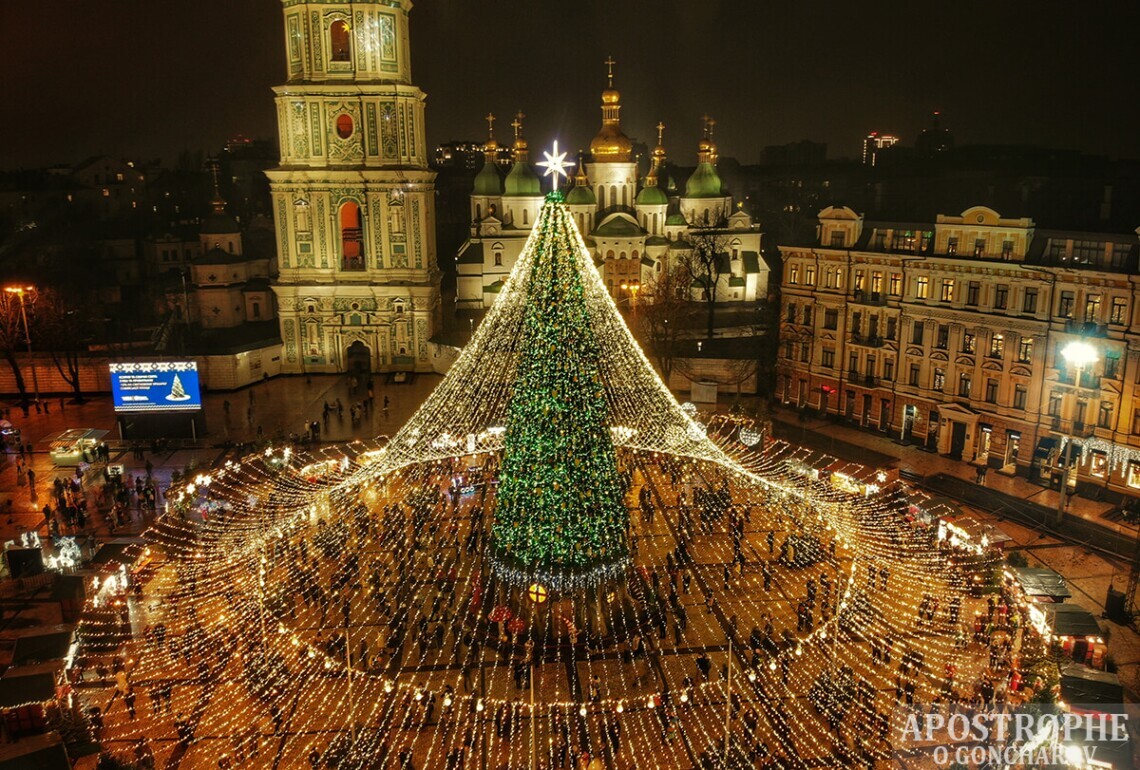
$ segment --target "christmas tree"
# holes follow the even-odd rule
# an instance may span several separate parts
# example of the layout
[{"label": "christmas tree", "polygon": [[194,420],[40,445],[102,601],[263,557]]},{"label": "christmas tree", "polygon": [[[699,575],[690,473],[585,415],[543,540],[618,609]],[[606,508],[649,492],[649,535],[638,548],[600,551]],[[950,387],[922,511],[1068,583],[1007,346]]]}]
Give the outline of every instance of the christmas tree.
[{"label": "christmas tree", "polygon": [[535,263],[527,280],[518,369],[508,404],[497,507],[491,537],[492,557],[496,564],[523,579],[538,579],[557,585],[577,585],[620,570],[627,557],[626,533],[628,518],[611,435],[607,420],[607,405],[599,368],[599,342],[589,318],[582,269],[591,269],[570,215],[558,192],[548,195],[537,222],[537,238],[531,240]]},{"label": "christmas tree", "polygon": [[189,398],[184,389],[179,376],[175,373],[173,380],[171,392],[167,397],[168,400],[175,401],[187,400]]}]

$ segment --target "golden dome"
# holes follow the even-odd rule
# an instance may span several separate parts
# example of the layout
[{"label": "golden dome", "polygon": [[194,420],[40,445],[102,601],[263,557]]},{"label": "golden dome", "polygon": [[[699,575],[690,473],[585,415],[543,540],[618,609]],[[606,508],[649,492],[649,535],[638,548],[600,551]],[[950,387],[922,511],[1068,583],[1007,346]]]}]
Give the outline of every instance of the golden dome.
[{"label": "golden dome", "polygon": [[628,162],[632,154],[632,142],[622,132],[618,124],[605,124],[590,143],[590,151],[595,162]]},{"label": "golden dome", "polygon": [[611,87],[603,91],[602,96],[603,104],[619,104],[620,100],[620,93],[618,90]]}]

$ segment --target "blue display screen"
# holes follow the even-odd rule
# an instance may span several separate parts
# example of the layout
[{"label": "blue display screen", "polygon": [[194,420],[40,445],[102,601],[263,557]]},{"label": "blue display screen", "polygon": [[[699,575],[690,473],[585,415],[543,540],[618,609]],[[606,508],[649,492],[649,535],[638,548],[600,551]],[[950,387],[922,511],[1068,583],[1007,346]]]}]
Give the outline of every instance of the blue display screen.
[{"label": "blue display screen", "polygon": [[197,411],[202,408],[197,362],[144,362],[140,363],[114,363],[109,366],[115,412],[164,412]]}]

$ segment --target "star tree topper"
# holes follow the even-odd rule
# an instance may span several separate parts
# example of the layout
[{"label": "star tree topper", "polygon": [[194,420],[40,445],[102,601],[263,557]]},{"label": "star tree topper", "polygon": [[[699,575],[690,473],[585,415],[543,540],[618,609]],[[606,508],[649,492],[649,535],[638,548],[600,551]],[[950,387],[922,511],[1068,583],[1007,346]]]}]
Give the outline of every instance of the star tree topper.
[{"label": "star tree topper", "polygon": [[576,165],[575,162],[566,162],[567,152],[559,152],[557,140],[555,140],[553,144],[552,152],[543,151],[546,160],[535,164],[547,169],[544,176],[554,175],[553,186],[553,190],[558,190],[560,186],[558,176],[568,177],[569,173],[568,169]]}]

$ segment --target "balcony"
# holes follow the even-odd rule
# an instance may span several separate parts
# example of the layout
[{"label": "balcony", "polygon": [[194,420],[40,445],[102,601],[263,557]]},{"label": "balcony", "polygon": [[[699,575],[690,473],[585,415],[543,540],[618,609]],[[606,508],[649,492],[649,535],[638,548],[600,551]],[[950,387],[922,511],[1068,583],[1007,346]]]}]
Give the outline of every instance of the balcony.
[{"label": "balcony", "polygon": [[[1082,371],[1080,381],[1080,388],[1090,390],[1099,391],[1101,387],[1101,376],[1091,372]],[[1072,387],[1076,386],[1074,372],[1068,367],[1059,371],[1058,378],[1058,383]]]},{"label": "balcony", "polygon": [[872,388],[877,386],[878,380],[874,375],[868,374],[863,377],[863,384],[867,387],[872,387]]},{"label": "balcony", "polygon": [[1079,420],[1064,420],[1060,416],[1054,415],[1050,419],[1050,426],[1053,431],[1061,434],[1075,438],[1086,438],[1094,435],[1098,426],[1094,423],[1086,422]]},{"label": "balcony", "polygon": [[853,344],[867,347],[878,348],[883,346],[884,342],[883,338],[876,336],[868,336],[860,334],[851,334],[851,343]]},{"label": "balcony", "polygon": [[852,303],[870,306],[886,306],[886,294],[882,292],[875,292],[858,289],[853,291],[851,299]]},{"label": "balcony", "polygon": [[342,259],[341,270],[348,272],[360,272],[366,269],[365,260],[360,256],[344,256]]}]

